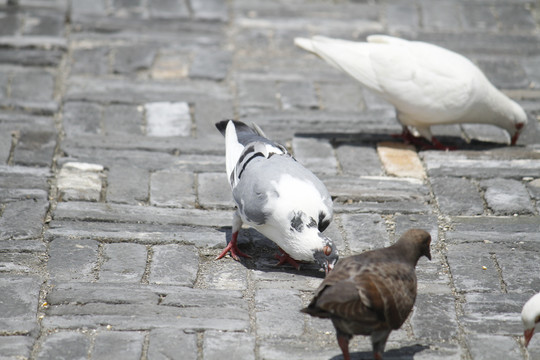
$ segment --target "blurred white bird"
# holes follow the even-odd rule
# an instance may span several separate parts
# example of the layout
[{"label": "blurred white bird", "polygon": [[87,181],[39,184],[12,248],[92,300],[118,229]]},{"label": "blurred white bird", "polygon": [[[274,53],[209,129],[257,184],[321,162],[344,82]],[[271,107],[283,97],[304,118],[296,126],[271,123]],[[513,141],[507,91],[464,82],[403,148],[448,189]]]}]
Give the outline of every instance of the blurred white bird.
[{"label": "blurred white bird", "polygon": [[437,125],[463,123],[479,123],[495,125],[509,132],[511,145],[515,144],[523,127],[527,122],[527,116],[522,107],[494,87],[480,70],[468,59],[458,54],[438,46],[422,42],[410,41],[383,35],[372,35],[367,38],[367,42],[356,42],[317,36],[310,39],[297,37],[294,41],[296,45],[319,56],[334,67],[352,76],[363,85],[395,106],[398,120],[403,124],[402,137],[407,141],[415,142],[415,137],[421,136],[429,140],[437,148],[445,148],[431,135],[430,126]]},{"label": "blurred white bird", "polygon": [[533,335],[535,330],[540,330],[540,292],[528,300],[523,307],[521,315],[524,327],[524,331],[525,345],[527,347]]}]

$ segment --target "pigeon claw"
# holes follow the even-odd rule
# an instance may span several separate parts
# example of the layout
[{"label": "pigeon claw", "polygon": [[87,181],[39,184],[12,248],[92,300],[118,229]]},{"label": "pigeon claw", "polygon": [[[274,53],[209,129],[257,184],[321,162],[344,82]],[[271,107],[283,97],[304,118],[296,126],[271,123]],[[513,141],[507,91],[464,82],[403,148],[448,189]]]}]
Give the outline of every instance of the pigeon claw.
[{"label": "pigeon claw", "polygon": [[276,264],[276,267],[284,264],[287,263],[291,265],[297,270],[299,270],[300,266],[296,260],[291,257],[285,252],[281,249],[280,248],[281,254],[277,254],[276,253],[275,258],[280,261]]},{"label": "pigeon claw", "polygon": [[241,261],[240,260],[239,256],[248,258],[252,257],[244,253],[238,248],[237,243],[238,232],[234,232],[232,236],[231,240],[222,252],[214,259],[217,260],[222,258],[230,251],[231,256],[234,260],[239,261]]}]

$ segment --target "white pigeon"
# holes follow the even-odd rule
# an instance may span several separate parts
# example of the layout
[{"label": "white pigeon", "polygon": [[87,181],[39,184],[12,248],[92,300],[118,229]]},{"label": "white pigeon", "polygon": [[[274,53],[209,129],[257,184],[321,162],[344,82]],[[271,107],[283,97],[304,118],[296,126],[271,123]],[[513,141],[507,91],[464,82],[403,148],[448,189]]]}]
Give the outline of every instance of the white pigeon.
[{"label": "white pigeon", "polygon": [[525,347],[527,347],[536,329],[540,331],[540,292],[528,300],[523,307],[521,315],[524,327],[524,331]]},{"label": "white pigeon", "polygon": [[509,132],[511,145],[515,145],[521,130],[527,122],[527,116],[522,107],[494,87],[480,70],[469,60],[463,56],[438,46],[423,42],[411,41],[384,35],[372,35],[367,37],[367,42],[356,42],[317,36],[310,39],[297,37],[294,41],[297,46],[317,55],[334,67],[350,75],[370,90],[378,94],[396,108],[397,117],[403,126],[403,138],[413,142],[418,135],[430,140],[436,148],[444,148],[432,135],[429,127],[436,125],[463,123],[479,123],[495,125]]},{"label": "white pigeon", "polygon": [[225,120],[215,124],[219,131],[225,136],[226,150],[226,170],[237,210],[234,214],[231,241],[216,259],[220,259],[230,251],[233,258],[238,261],[238,256],[250,257],[238,249],[237,244],[238,232],[243,222],[252,227],[277,244],[282,254],[277,257],[280,265],[287,262],[299,269],[297,261],[316,262],[327,272],[331,270],[338,259],[338,252],[332,240],[321,234],[329,225],[333,214],[331,197],[323,183],[310,171],[297,162],[284,147],[266,138],[261,129],[256,125],[252,128],[239,121]]}]

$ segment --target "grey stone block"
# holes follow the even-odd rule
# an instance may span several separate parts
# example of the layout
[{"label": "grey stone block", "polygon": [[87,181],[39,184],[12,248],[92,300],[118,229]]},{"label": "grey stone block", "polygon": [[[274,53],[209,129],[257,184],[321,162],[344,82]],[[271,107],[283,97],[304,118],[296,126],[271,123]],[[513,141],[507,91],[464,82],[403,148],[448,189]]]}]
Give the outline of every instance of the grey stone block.
[{"label": "grey stone block", "polygon": [[419,292],[416,299],[414,309],[410,320],[413,327],[414,336],[425,341],[429,339],[432,341],[449,341],[457,336],[458,326],[456,318],[454,298],[451,294],[444,295],[434,294],[427,294]]},{"label": "grey stone block", "polygon": [[219,0],[190,0],[194,18],[199,20],[220,21],[224,22],[228,20],[228,11],[226,3]]},{"label": "grey stone block", "polygon": [[345,143],[339,145],[335,150],[340,167],[343,173],[347,175],[372,176],[379,176],[383,175],[382,165],[375,149],[367,146],[363,146],[360,144]]},{"label": "grey stone block", "polygon": [[[5,64],[9,64],[30,66],[57,67],[61,61],[64,51],[58,50],[27,49],[21,49],[15,50],[10,48],[8,49],[0,49],[0,63]],[[7,96],[2,90],[2,75],[0,75],[0,95]]]},{"label": "grey stone block", "polygon": [[210,289],[235,290],[246,290],[248,285],[248,275],[245,266],[239,262],[235,261],[227,261],[212,261],[200,267],[198,277],[205,286]]},{"label": "grey stone block", "polygon": [[129,360],[139,360],[142,354],[145,335],[143,332],[122,332],[108,331],[98,333],[95,338],[91,359],[96,360],[118,359]]},{"label": "grey stone block", "polygon": [[293,269],[289,271],[285,271],[284,268],[279,269],[282,271],[276,271],[274,265],[278,262],[273,257],[269,269],[254,270],[251,275],[256,282],[256,289],[276,289],[277,291],[294,289],[301,291],[306,291],[311,294],[319,286],[322,281],[324,276],[324,272],[319,270],[317,264],[310,267],[308,267],[306,263],[301,265],[300,272]]},{"label": "grey stone block", "polygon": [[47,266],[51,280],[55,283],[67,281],[91,281],[95,280],[93,272],[97,262],[98,242],[93,240],[85,239],[75,240],[77,239],[59,238],[52,241],[49,247],[49,260]]},{"label": "grey stone block", "polygon": [[133,134],[142,135],[143,119],[142,109],[141,111],[134,105],[112,104],[104,109],[103,119],[105,132],[107,135],[124,134]]},{"label": "grey stone block", "polygon": [[421,3],[422,19],[424,28],[434,30],[447,30],[459,28],[461,21],[461,10],[458,4],[452,1],[443,1],[436,4],[428,1],[424,1]]},{"label": "grey stone block", "polygon": [[289,110],[297,108],[304,109],[313,109],[318,108],[318,103],[316,97],[315,90],[312,83],[304,81],[299,81],[293,82],[289,81],[287,82],[282,82],[278,83],[278,97],[281,101],[281,105],[284,110]]},{"label": "grey stone block", "polygon": [[518,181],[510,179],[489,179],[481,182],[480,184],[485,190],[485,197],[488,207],[497,215],[530,214],[534,213],[534,208],[528,193],[524,185]]},{"label": "grey stone block", "polygon": [[293,144],[294,156],[300,163],[313,172],[319,174],[337,174],[337,163],[332,145],[325,139],[294,137]]},{"label": "grey stone block", "polygon": [[536,23],[533,15],[529,9],[522,5],[518,4],[506,4],[502,5],[496,6],[495,5],[494,10],[497,15],[501,29],[506,31],[510,30],[533,31],[536,27]]},{"label": "grey stone block", "polygon": [[[538,241],[532,240],[533,236],[529,236],[531,239],[531,247],[519,244],[519,240],[515,242],[503,235],[501,236],[502,243],[507,243],[494,251],[497,262],[501,269],[502,273],[502,277],[508,293],[530,293],[532,296],[531,289],[540,289],[540,278],[528,276],[531,274],[540,272],[540,249],[534,245]],[[522,255],[524,250],[527,256]]]},{"label": "grey stone block", "polygon": [[155,329],[150,332],[149,340],[148,355],[148,359],[164,360],[176,358],[180,356],[183,357],[193,359],[197,358],[198,354],[197,343],[197,334],[193,333],[187,333],[173,329]]},{"label": "grey stone block", "polygon": [[[4,333],[11,333],[28,334],[37,330],[39,326],[37,319],[38,300],[40,288],[42,282],[38,277],[30,276],[22,276],[3,274],[0,277],[0,284],[3,291],[2,300],[0,303],[0,330]],[[19,350],[26,351],[24,345],[28,341],[21,341],[17,338],[13,338],[20,344]]]},{"label": "grey stone block", "polygon": [[149,196],[148,191],[148,186],[150,179],[150,175],[147,170],[132,166],[117,165],[117,166],[110,166],[107,175],[107,190],[106,199],[111,202],[118,203],[130,204],[134,205],[143,202],[147,201]]},{"label": "grey stone block", "polygon": [[523,305],[531,295],[507,293],[491,293],[471,293],[465,295],[465,303],[463,306],[463,315],[460,320],[464,327],[467,333],[482,335],[489,334],[492,336],[498,335],[513,336],[518,336],[523,334],[523,327],[520,316]]},{"label": "grey stone block", "polygon": [[437,177],[430,180],[441,212],[448,215],[479,215],[483,214],[484,208],[484,202],[476,186],[468,180],[463,178],[455,178],[447,177],[441,178]]},{"label": "grey stone block", "polygon": [[[109,71],[109,49],[102,47],[97,48],[83,49],[76,49],[73,51],[72,58],[71,73],[75,75],[93,75],[98,76],[107,74]],[[99,0],[91,3],[94,4],[100,4]],[[74,2],[72,6],[75,6]]]},{"label": "grey stone block", "polygon": [[60,332],[55,332],[48,335],[43,342],[36,358],[40,360],[51,359],[63,359],[82,360],[87,359],[88,351],[90,347],[90,338],[81,333],[64,331]]},{"label": "grey stone block", "polygon": [[15,12],[2,12],[2,20],[0,23],[0,36],[12,36],[16,34],[19,30],[20,25],[24,20],[22,15]]},{"label": "grey stone block", "polygon": [[225,79],[231,66],[232,61],[232,57],[230,52],[217,49],[211,50],[204,50],[197,52],[190,68],[189,77],[197,79],[208,79],[218,81]]},{"label": "grey stone block", "polygon": [[101,106],[97,104],[84,102],[69,102],[64,105],[63,122],[65,131],[68,137],[83,133],[87,133],[98,134],[102,133],[102,118],[103,110]]},{"label": "grey stone block", "polygon": [[47,301],[50,305],[75,304],[105,303],[114,304],[144,304],[149,305],[158,303],[159,299],[159,292],[156,288],[146,285],[90,282],[69,282],[65,283],[60,283],[54,286],[52,290],[47,295]]},{"label": "grey stone block", "polygon": [[490,335],[474,335],[467,338],[468,345],[473,358],[480,360],[494,359],[502,360],[511,358],[513,359],[517,359],[521,358],[521,352],[518,343],[510,336]]},{"label": "grey stone block", "polygon": [[477,3],[462,3],[463,10],[463,25],[464,29],[471,30],[497,30],[497,21],[491,8],[491,7],[486,4]]},{"label": "grey stone block", "polygon": [[255,298],[255,305],[257,332],[258,335],[264,337],[272,337],[276,336],[285,337],[289,337],[300,336],[303,332],[303,315],[298,311],[302,308],[302,303],[297,290],[287,289],[261,289],[256,291]]},{"label": "grey stone block", "polygon": [[361,89],[360,85],[352,83],[335,83],[325,82],[323,83],[317,83],[316,88],[318,97],[321,104],[321,108],[325,110],[336,111],[361,111],[364,107]]},{"label": "grey stone block", "polygon": [[[335,340],[335,335],[333,334],[325,339],[330,345],[322,345],[315,341],[292,339],[267,339],[260,345],[259,352],[261,358],[268,360],[291,359],[329,360],[327,359],[339,358],[341,352]],[[350,352],[354,355],[357,351],[352,345],[350,348]],[[367,349],[370,349],[370,345],[366,344],[366,351],[361,353],[367,355]],[[368,355],[367,359],[372,355]]]},{"label": "grey stone block", "polygon": [[123,74],[133,74],[142,70],[146,70],[150,68],[156,54],[156,50],[153,47],[141,45],[134,46],[120,47],[115,50],[114,57],[113,72]]},{"label": "grey stone block", "polygon": [[150,283],[172,285],[193,286],[197,275],[199,260],[199,254],[196,248],[193,246],[170,244],[172,245],[162,245],[153,247],[153,255],[149,279]]},{"label": "grey stone block", "polygon": [[447,258],[457,291],[468,292],[474,291],[479,292],[501,292],[501,286],[498,273],[490,254],[491,248],[490,244],[461,244],[448,246]]},{"label": "grey stone block", "polygon": [[149,8],[150,15],[155,18],[171,19],[182,18],[189,18],[189,9],[187,4],[185,0],[154,0],[148,4]]},{"label": "grey stone block", "polygon": [[201,206],[205,208],[234,208],[235,204],[233,200],[230,185],[228,182],[227,177],[225,173],[219,172],[221,173],[200,173],[198,176],[198,199]]},{"label": "grey stone block", "polygon": [[140,282],[144,273],[146,265],[147,255],[146,247],[142,245],[126,243],[119,243],[117,244],[105,244],[103,247],[103,253],[104,261],[100,269],[99,280],[106,282],[129,282],[136,283]]},{"label": "grey stone block", "polygon": [[97,0],[89,2],[85,0],[72,0],[71,9],[72,15],[76,16],[97,15],[101,16],[106,15],[107,7],[107,0]]},{"label": "grey stone block", "polygon": [[483,70],[489,80],[498,88],[523,88],[528,86],[530,81],[520,63],[514,60],[502,60],[497,58],[492,60],[481,60],[477,62],[478,66]]},{"label": "grey stone block", "polygon": [[218,360],[223,358],[223,353],[235,359],[255,359],[255,337],[251,334],[208,331],[204,333],[203,350],[203,355],[204,359],[213,360]]},{"label": "grey stone block", "polygon": [[32,350],[33,344],[35,339],[29,336],[13,335],[15,336],[4,336],[0,337],[0,353],[3,359],[14,359],[12,360],[21,359],[25,359],[29,358]]},{"label": "grey stone block", "polygon": [[341,223],[344,229],[345,235],[349,245],[349,248],[354,255],[365,251],[383,247],[390,245],[389,238],[386,229],[385,221],[380,215],[372,214],[341,214],[340,217]]},{"label": "grey stone block", "polygon": [[[41,236],[42,229],[45,215],[49,205],[48,201],[44,200],[24,200],[22,201],[18,201],[7,204],[0,218],[0,240],[15,239],[28,239],[37,238]],[[24,217],[20,215],[24,213]]]},{"label": "grey stone block", "polygon": [[15,72],[12,79],[11,86],[11,98],[37,101],[45,101],[52,100],[54,91],[54,78],[52,74],[44,70],[32,70],[34,71]]},{"label": "grey stone block", "polygon": [[419,19],[419,11],[418,7],[414,4],[388,4],[386,7],[386,15],[388,26],[391,31],[409,31],[418,30],[420,22]]},{"label": "grey stone block", "polygon": [[[30,274],[35,273],[39,274],[39,270],[36,270],[44,265],[43,254],[32,253],[12,252],[5,253],[0,253],[0,271],[6,272],[17,273]],[[23,242],[26,241],[16,240],[14,241]],[[22,245],[20,248],[24,248]]]},{"label": "grey stone block", "polygon": [[44,36],[59,37],[63,37],[64,33],[64,25],[65,15],[59,11],[40,9],[31,11],[27,14],[21,32],[24,35]]},{"label": "grey stone block", "polygon": [[195,189],[195,179],[193,173],[180,170],[163,170],[151,174],[150,179],[150,202],[152,205],[163,206],[171,206],[187,208],[191,208],[195,207],[196,200]]},{"label": "grey stone block", "polygon": [[13,162],[18,165],[37,166],[43,166],[47,167],[51,164],[54,151],[56,144],[56,133],[51,129],[38,130],[24,130],[20,132],[20,136],[13,156]]},{"label": "grey stone block", "polygon": [[239,81],[238,88],[239,94],[238,96],[240,105],[244,107],[249,107],[264,108],[277,109],[278,106],[276,85],[274,81],[251,79],[243,79]]}]

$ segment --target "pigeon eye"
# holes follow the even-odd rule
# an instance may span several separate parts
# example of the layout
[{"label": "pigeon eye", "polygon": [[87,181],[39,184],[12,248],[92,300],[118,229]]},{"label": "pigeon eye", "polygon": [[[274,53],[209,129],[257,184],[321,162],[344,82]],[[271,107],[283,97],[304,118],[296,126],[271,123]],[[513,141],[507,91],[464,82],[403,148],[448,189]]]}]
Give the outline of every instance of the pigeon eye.
[{"label": "pigeon eye", "polygon": [[534,322],[536,323],[540,323],[540,315],[539,315],[535,318]]},{"label": "pigeon eye", "polygon": [[326,256],[329,256],[332,252],[332,248],[329,246],[327,245],[323,247],[323,251]]}]

